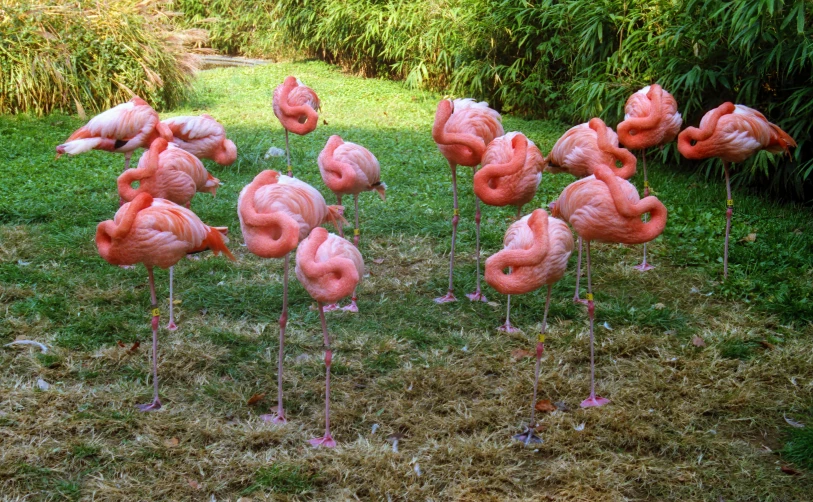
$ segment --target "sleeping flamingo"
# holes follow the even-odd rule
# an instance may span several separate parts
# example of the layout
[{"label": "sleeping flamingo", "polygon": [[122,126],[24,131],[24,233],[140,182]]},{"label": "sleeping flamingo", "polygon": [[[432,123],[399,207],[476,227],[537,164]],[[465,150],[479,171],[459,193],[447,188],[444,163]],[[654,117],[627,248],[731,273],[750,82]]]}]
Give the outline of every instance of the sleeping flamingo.
[{"label": "sleeping flamingo", "polygon": [[[581,403],[582,407],[602,406],[610,401],[595,395],[594,362],[594,306],[591,281],[590,241],[595,240],[603,242],[630,244],[640,244],[651,241],[663,232],[667,218],[667,209],[654,195],[640,199],[634,186],[627,181],[614,175],[610,167],[602,166],[594,166],[593,175],[574,182],[564,189],[557,200],[550,204],[551,214],[555,217],[561,217],[571,225],[579,236],[586,241],[588,291],[587,296],[587,305],[590,324],[591,395]],[[652,216],[649,222],[641,222],[641,215],[648,213]]]},{"label": "sleeping flamingo", "polygon": [[[474,176],[474,192],[485,204],[496,206],[512,205],[517,207],[517,219],[520,219],[522,206],[532,200],[540,183],[546,162],[538,148],[520,132],[512,132],[495,139],[488,145],[482,159],[483,167]],[[510,324],[510,313],[511,297],[509,293],[507,300],[507,312],[505,324],[498,329],[509,333],[516,331]]]},{"label": "sleeping flamingo", "polygon": [[288,76],[283,83],[275,88],[272,103],[274,113],[281,123],[285,131],[286,154],[288,171],[288,176],[292,178],[292,171],[288,135],[289,131],[299,135],[305,135],[315,130],[318,124],[318,112],[320,108],[320,100],[314,91],[300,82],[295,76]]},{"label": "sleeping flamingo", "polygon": [[[625,118],[617,127],[619,142],[629,149],[641,150],[642,157],[644,184],[644,197],[648,196],[650,191],[646,167],[646,149],[667,144],[676,139],[682,124],[682,118],[677,109],[677,103],[673,96],[657,84],[645,87],[630,96],[625,105]],[[653,266],[647,263],[647,243],[643,244],[643,262],[634,268],[641,271],[652,270]]]},{"label": "sleeping flamingo", "polygon": [[[380,181],[380,165],[375,156],[367,149],[359,145],[349,142],[345,142],[337,135],[332,135],[317,159],[322,178],[326,186],[337,195],[337,204],[342,205],[342,196],[352,194],[354,199],[354,208],[355,224],[353,242],[357,248],[360,238],[358,203],[358,194],[364,191],[376,191],[383,201],[385,198],[386,185]],[[356,291],[353,292],[351,303],[342,309],[353,312],[358,312]],[[334,305],[327,305],[324,310],[329,311],[339,307]],[[343,237],[343,229],[339,234]]]},{"label": "sleeping flamingo", "polygon": [[153,267],[169,268],[188,254],[210,249],[216,254],[222,252],[234,261],[233,256],[225,245],[228,240],[226,227],[208,227],[190,210],[164,199],[154,199],[149,193],[141,193],[131,202],[120,207],[113,220],[102,221],[97,227],[95,239],[99,254],[108,262],[114,265],[131,265],[143,262],[148,272],[152,310],[152,329],[153,339],[152,352],[154,399],[151,403],[138,406],[141,411],[157,410],[161,408],[158,392],[157,361],[157,337],[160,313],[157,304],[153,272]]},{"label": "sleeping flamingo", "polygon": [[236,144],[227,138],[225,128],[211,116],[206,113],[199,116],[177,116],[161,122],[168,127],[174,137],[172,141],[176,146],[194,155],[200,159],[210,159],[223,166],[231,165],[236,160],[237,154]]},{"label": "sleeping flamingo", "polygon": [[[537,209],[532,213],[513,223],[506,232],[504,242],[504,249],[488,258],[485,265],[485,278],[487,283],[503,294],[525,294],[547,284],[548,290],[541,331],[537,339],[534,388],[529,426],[525,432],[513,437],[526,443],[542,441],[534,434],[535,426],[535,410],[541,358],[544,348],[544,339],[552,285],[562,278],[566,270],[568,261],[574,246],[572,234],[566,223],[556,218],[549,218],[547,213],[542,209]],[[508,267],[512,271],[507,276],[503,271]]]},{"label": "sleeping flamingo", "polygon": [[[580,178],[592,175],[594,166],[610,166],[615,175],[627,180],[635,174],[637,161],[634,155],[626,149],[619,147],[618,136],[600,118],[593,118],[587,123],[580,124],[570,129],[556,142],[547,159],[548,163],[546,170],[554,174],[566,172]],[[581,272],[582,240],[579,236],[578,243],[578,254],[574,303],[587,303],[579,298],[579,289]],[[622,163],[621,168],[616,168],[616,161]]]},{"label": "sleeping flamingo", "polygon": [[[139,160],[137,168],[127,170],[118,177],[117,184],[121,203],[133,201],[139,193],[148,193],[155,198],[161,198],[189,208],[191,200],[196,192],[210,192],[214,197],[220,180],[211,176],[198,158],[161,138],[153,141],[148,150]],[[166,329],[173,331],[177,329],[174,318],[174,300],[173,296],[174,266],[169,271],[170,292],[169,307],[169,323]],[[139,182],[139,188],[133,188],[131,183]]]},{"label": "sleeping flamingo", "polygon": [[729,163],[741,163],[762,149],[772,153],[789,152],[789,148],[797,146],[795,140],[777,126],[769,121],[758,111],[745,106],[726,102],[705,114],[700,121],[699,128],[689,127],[678,135],[678,150],[685,158],[698,160],[716,156],[722,160],[725,174],[727,194],[727,202],[724,256],[724,278],[727,278],[728,266],[728,253],[730,229],[733,206],[729,175]]},{"label": "sleeping flamingo", "polygon": [[288,315],[288,283],[290,254],[312,229],[327,221],[331,221],[339,227],[339,221],[344,221],[340,206],[327,206],[323,197],[316,189],[304,182],[284,175],[280,176],[276,171],[266,170],[258,174],[251,183],[244,187],[238,198],[238,214],[243,235],[249,251],[258,256],[265,258],[284,258],[283,299],[282,313],[279,320],[280,338],[278,361],[278,404],[274,415],[263,415],[262,419],[278,424],[288,423],[283,406],[283,393],[282,380],[285,334]]},{"label": "sleeping flamingo", "polygon": [[330,234],[323,227],[316,227],[301,244],[296,254],[296,276],[308,292],[317,302],[323,333],[325,349],[326,379],[325,420],[325,436],[308,440],[313,447],[335,447],[336,443],[330,434],[330,372],[332,355],[323,307],[324,303],[334,303],[351,294],[357,286],[364,272],[363,258],[357,248],[348,241],[334,234]]},{"label": "sleeping flamingo", "polygon": [[129,168],[129,163],[133,151],[139,148],[147,148],[155,138],[160,137],[168,141],[172,141],[172,134],[168,127],[161,123],[157,112],[142,99],[134,96],[129,102],[118,105],[94,117],[84,126],[73,132],[66,142],[56,147],[57,158],[63,154],[74,155],[80,154],[93,149],[125,153],[125,170]]},{"label": "sleeping flamingo", "polygon": [[[452,171],[453,201],[452,236],[450,258],[449,287],[446,295],[435,299],[436,303],[443,303],[456,301],[453,291],[454,252],[459,215],[456,174],[458,165],[474,167],[475,175],[487,147],[492,140],[504,134],[500,114],[491,108],[484,102],[476,102],[471,98],[451,100],[447,99],[441,100],[438,105],[432,131],[432,135],[440,151],[447,160]],[[476,291],[466,296],[472,301],[487,301],[480,288],[480,256],[479,239],[481,215],[480,211],[479,198],[475,195],[476,251]]]}]

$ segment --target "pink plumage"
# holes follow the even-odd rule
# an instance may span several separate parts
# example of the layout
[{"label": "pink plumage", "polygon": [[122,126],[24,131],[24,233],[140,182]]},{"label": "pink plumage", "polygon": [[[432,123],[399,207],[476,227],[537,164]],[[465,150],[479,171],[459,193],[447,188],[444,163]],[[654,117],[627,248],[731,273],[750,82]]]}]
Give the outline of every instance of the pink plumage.
[{"label": "pink plumage", "polygon": [[[584,123],[573,127],[566,132],[555,144],[547,158],[548,164],[546,171],[556,174],[566,172],[580,178],[593,174],[593,167],[602,165],[611,167],[617,176],[627,179],[635,175],[637,162],[634,155],[626,149],[619,147],[618,137],[614,131],[598,118],[592,118],[589,123]],[[616,160],[622,161],[622,167],[616,169]]]},{"label": "pink plumage", "polygon": [[625,118],[617,127],[619,140],[627,149],[639,150],[667,144],[676,139],[682,124],[682,117],[678,110],[677,103],[673,96],[657,84],[645,87],[630,96],[625,105]]},{"label": "pink plumage", "polygon": [[504,135],[500,114],[491,108],[484,102],[477,102],[470,98],[465,99],[443,100],[438,104],[432,135],[440,151],[450,163],[473,167],[481,163],[482,156],[487,146],[494,138]]},{"label": "pink plumage", "polygon": [[317,159],[322,178],[326,186],[338,196],[347,195],[356,195],[364,191],[376,190],[383,201],[385,194],[386,185],[381,182],[380,175],[380,164],[374,155],[364,147],[351,142],[345,142],[339,135],[332,135]]},{"label": "pink plumage", "polygon": [[530,202],[535,195],[542,177],[542,172],[546,165],[545,159],[535,144],[519,132],[511,132],[490,142],[482,158],[483,167],[474,176],[474,193],[487,204],[495,206],[513,205],[519,207]]},{"label": "pink plumage", "polygon": [[199,116],[182,116],[170,118],[161,122],[171,130],[173,137],[172,142],[178,147],[192,154],[201,159],[210,159],[223,166],[230,165],[236,160],[237,152],[235,144],[227,138],[225,128],[207,113]]},{"label": "pink plumage", "polygon": [[317,301],[323,303],[333,303],[351,294],[358,284],[364,273],[364,265],[362,257],[357,248],[350,242],[334,234],[329,234],[327,230],[321,227],[315,227],[306,239],[302,241],[296,254],[296,276],[311,296]]},{"label": "pink plumage", "polygon": [[318,124],[318,111],[320,107],[320,100],[314,91],[300,82],[296,77],[290,76],[274,90],[272,103],[274,113],[286,130],[299,135],[304,135],[315,130]]},{"label": "pink plumage", "polygon": [[[158,138],[151,144],[149,150],[139,159],[138,168],[128,170],[121,174],[117,181],[119,194],[123,201],[132,201],[139,193],[148,193],[156,198],[166,199],[181,205],[188,205],[197,192],[207,192],[215,195],[220,180],[211,176],[198,158],[190,153],[166,142],[163,138]],[[139,181],[139,188],[132,188],[132,182]]]}]

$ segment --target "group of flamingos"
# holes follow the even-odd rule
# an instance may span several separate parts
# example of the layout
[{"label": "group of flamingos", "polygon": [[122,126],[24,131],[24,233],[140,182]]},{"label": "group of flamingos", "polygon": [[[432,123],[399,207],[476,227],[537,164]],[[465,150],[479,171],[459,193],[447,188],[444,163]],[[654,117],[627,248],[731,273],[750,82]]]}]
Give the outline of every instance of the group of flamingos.
[{"label": "group of flamingos", "polygon": [[[499,112],[471,99],[443,99],[438,106],[431,134],[451,168],[454,203],[448,292],[434,301],[441,303],[456,301],[453,291],[454,251],[459,217],[456,169],[458,165],[474,167],[477,278],[475,291],[467,296],[471,301],[486,301],[480,287],[479,244],[480,200],[492,206],[517,206],[517,219],[505,232],[504,249],[485,260],[485,281],[500,293],[508,295],[506,321],[499,329],[513,332],[510,320],[510,295],[528,293],[547,285],[547,296],[541,331],[538,336],[531,417],[528,426],[514,438],[527,443],[536,442],[534,411],[552,285],[563,277],[574,246],[570,225],[580,239],[575,301],[588,305],[591,373],[590,394],[580,405],[593,408],[610,402],[595,394],[593,308],[590,256],[590,241],[644,245],[644,259],[637,269],[649,271],[645,244],[663,233],[668,211],[656,197],[650,196],[644,156],[644,199],[628,180],[636,171],[637,158],[626,148],[643,151],[678,139],[679,153],[690,159],[718,157],[723,161],[727,187],[726,237],[723,274],[727,274],[728,241],[733,203],[729,183],[729,163],[741,162],[758,151],[787,152],[796,142],[756,110],[727,102],[703,115],[699,128],[689,127],[680,133],[682,121],[675,99],[656,83],[633,94],[628,100],[617,134],[597,118],[569,129],[556,143],[547,158],[522,132],[504,132]],[[215,193],[220,181],[209,174],[200,159],[208,158],[224,166],[234,162],[238,152],[220,124],[208,115],[171,118],[162,122],[147,102],[136,97],[95,117],[56,148],[58,154],[74,155],[94,149],[125,153],[125,171],[117,178],[121,205],[113,218],[97,225],[96,242],[99,253],[109,263],[125,267],[143,262],[148,272],[152,309],[153,402],[138,406],[143,411],[160,409],[157,372],[157,340],[160,314],[155,291],[153,266],[170,270],[169,330],[176,329],[173,312],[172,285],[173,266],[186,256],[209,249],[235,259],[226,246],[227,228],[206,226],[189,208],[195,192]],[[241,192],[236,206],[247,250],[261,257],[285,259],[278,365],[278,402],[274,412],[261,418],[278,425],[288,422],[283,404],[283,364],[290,255],[295,251],[295,275],[317,303],[324,338],[326,374],[325,435],[308,441],[315,447],[335,447],[330,431],[330,371],[332,356],[324,311],[338,309],[337,301],[351,295],[351,302],[343,310],[358,312],[356,289],[365,270],[359,243],[358,194],[375,190],[384,200],[386,186],[381,182],[379,162],[365,147],[331,136],[317,160],[323,181],[337,196],[339,206],[328,205],[318,190],[292,176],[288,131],[302,136],[317,128],[320,103],[316,93],[291,75],[273,91],[273,110],[285,130],[287,176],[272,170],[261,171]],[[544,172],[567,172],[580,179],[570,184],[549,207],[550,215],[542,207],[522,217],[522,207],[532,201]],[[345,239],[342,195],[354,196],[355,222],[353,243]],[[582,241],[586,244],[587,298],[579,297]],[[129,169],[130,154],[138,148],[148,148],[135,169]],[[340,235],[331,234],[320,224],[334,224]]]}]

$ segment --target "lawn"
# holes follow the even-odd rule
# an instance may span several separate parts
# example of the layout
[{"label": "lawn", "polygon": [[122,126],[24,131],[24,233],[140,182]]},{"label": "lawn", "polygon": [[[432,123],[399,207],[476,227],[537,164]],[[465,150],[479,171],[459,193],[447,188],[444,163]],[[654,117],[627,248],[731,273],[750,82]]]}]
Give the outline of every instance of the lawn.
[{"label": "lawn", "polygon": [[[149,400],[149,291],[144,267],[127,270],[109,265],[98,256],[93,239],[97,222],[111,218],[119,204],[114,181],[123,168],[123,156],[97,152],[54,160],[54,147],[84,122],[74,115],[0,117],[0,344],[26,337],[49,345],[47,355],[29,347],[0,347],[0,500],[327,500],[809,500],[813,489],[813,262],[813,219],[808,208],[774,202],[736,189],[729,280],[722,281],[725,184],[650,161],[650,182],[670,212],[666,232],[649,247],[655,270],[642,274],[631,267],[640,261],[640,247],[595,244],[593,277],[597,309],[597,388],[613,404],[599,409],[579,410],[589,386],[587,319],[584,307],[573,304],[575,255],[565,278],[554,287],[539,398],[561,403],[562,410],[540,416],[542,444],[526,447],[510,439],[528,418],[534,361],[521,351],[531,350],[544,305],[544,291],[512,298],[512,321],[525,332],[506,336],[494,329],[504,321],[505,298],[486,286],[489,303],[433,304],[446,289],[451,215],[451,176],[430,135],[438,95],[408,90],[398,83],[349,76],[319,62],[202,71],[190,102],[166,116],[207,112],[223,122],[239,149],[238,162],[225,169],[207,161],[210,171],[224,182],[216,198],[198,194],[191,207],[208,224],[228,227],[236,264],[215,256],[182,261],[175,270],[180,330],[160,333],[161,412],[142,414],[133,405]],[[293,171],[335,202],[321,181],[315,159],[331,134],[365,145],[379,158],[388,188],[386,203],[370,192],[360,197],[361,247],[368,271],[359,292],[360,314],[328,313],[334,348],[332,398],[335,450],[312,450],[305,441],[323,431],[324,369],[320,326],[313,302],[298,282],[292,282],[285,366],[286,406],[291,424],[277,429],[258,420],[275,402],[282,261],[255,258],[243,248],[236,211],[237,194],[261,169],[284,169],[284,157],[263,158],[270,146],[284,147],[282,130],[271,109],[272,89],[291,73],[315,89],[324,103],[318,129],[307,137],[291,136]],[[458,297],[474,288],[474,207],[470,169],[459,170],[462,215],[455,278]],[[505,116],[505,130],[523,130],[546,154],[568,125]],[[498,251],[513,208],[483,208],[483,257]],[[548,206],[573,177],[545,175],[532,208]],[[158,293],[166,313],[167,273],[157,271]],[[397,453],[385,438],[401,433]],[[808,425],[794,429],[784,418]]]}]

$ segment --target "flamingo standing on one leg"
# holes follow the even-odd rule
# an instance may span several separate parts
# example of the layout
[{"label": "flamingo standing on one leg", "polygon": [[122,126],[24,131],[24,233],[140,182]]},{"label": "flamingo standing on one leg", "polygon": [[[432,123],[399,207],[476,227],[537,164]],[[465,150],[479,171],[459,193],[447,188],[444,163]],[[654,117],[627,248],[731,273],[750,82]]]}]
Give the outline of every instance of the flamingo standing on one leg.
[{"label": "flamingo standing on one leg", "polygon": [[161,408],[158,392],[157,363],[157,337],[160,313],[157,304],[153,272],[154,265],[165,269],[172,266],[189,253],[212,249],[216,255],[221,251],[234,261],[233,256],[225,245],[228,240],[225,235],[227,231],[225,227],[218,228],[205,225],[192,211],[167,200],[153,198],[149,193],[141,193],[131,202],[120,207],[113,220],[102,221],[97,227],[95,239],[99,254],[108,262],[114,265],[131,265],[142,262],[148,271],[152,312],[152,324],[153,338],[152,353],[154,398],[151,404],[139,405],[141,411],[153,411]]},{"label": "flamingo standing on one leg", "polygon": [[273,95],[273,109],[274,113],[281,123],[285,131],[286,154],[288,171],[288,176],[292,178],[288,132],[292,132],[299,135],[305,135],[315,130],[318,124],[318,111],[320,107],[320,100],[314,91],[300,82],[295,76],[288,76],[283,83],[275,88]]},{"label": "flamingo standing on one leg", "polygon": [[[594,362],[594,306],[591,279],[590,240],[627,244],[641,244],[652,240],[663,232],[667,218],[667,209],[654,195],[640,199],[634,185],[614,175],[610,168],[603,166],[594,166],[594,175],[574,182],[564,189],[557,200],[550,204],[551,214],[556,217],[561,217],[571,225],[579,236],[586,242],[588,294],[587,301],[590,330],[591,389],[589,398],[580,403],[582,407],[602,406],[610,401],[595,395]],[[641,214],[650,213],[652,219],[647,222],[641,221]]]},{"label": "flamingo standing on one leg", "polygon": [[689,127],[678,135],[678,151],[688,159],[703,159],[711,157],[718,157],[722,160],[725,174],[727,193],[727,202],[724,256],[724,278],[727,278],[729,237],[733,205],[729,175],[729,164],[742,162],[762,149],[772,153],[789,152],[789,148],[797,146],[795,140],[777,126],[769,121],[758,111],[745,106],[726,102],[705,114],[700,121],[699,128]]},{"label": "flamingo standing on one leg", "polygon": [[[626,149],[619,147],[618,136],[600,118],[593,118],[587,123],[580,124],[570,129],[556,142],[547,159],[548,163],[546,170],[554,174],[566,172],[580,178],[592,175],[594,166],[610,166],[615,175],[627,180],[635,174],[637,161],[634,155]],[[581,272],[582,240],[579,236],[578,243],[578,254],[574,303],[585,303],[579,296],[579,289]],[[616,168],[617,160],[623,164],[620,168]]]},{"label": "flamingo standing on one leg", "polygon": [[[139,160],[137,168],[127,170],[118,177],[117,184],[121,202],[131,202],[139,193],[147,193],[156,198],[161,198],[189,208],[190,202],[196,192],[209,192],[214,196],[220,181],[209,174],[199,159],[192,154],[179,148],[162,138],[158,138],[153,141],[148,150]],[[168,330],[173,331],[177,329],[174,318],[174,265],[169,270],[170,283],[169,318]],[[131,183],[139,181],[139,188],[133,188]]]},{"label": "flamingo standing on one leg", "polygon": [[184,116],[174,117],[161,122],[171,130],[173,137],[172,142],[177,146],[201,159],[210,159],[223,166],[231,165],[237,158],[237,149],[233,141],[227,139],[225,128],[207,113],[199,116]]},{"label": "flamingo standing on one leg", "polygon": [[[625,118],[617,127],[619,141],[627,148],[633,150],[641,150],[642,158],[644,182],[644,197],[648,196],[650,191],[646,167],[646,149],[656,146],[662,146],[671,142],[677,137],[683,120],[677,109],[677,103],[673,96],[657,84],[645,87],[630,96],[625,105]],[[641,271],[652,270],[653,266],[647,263],[647,243],[643,244],[643,262],[634,268]]]},{"label": "flamingo standing on one leg", "polygon": [[[476,172],[486,148],[493,139],[504,134],[500,114],[491,108],[484,102],[476,102],[471,98],[453,100],[445,99],[439,102],[432,131],[432,136],[443,156],[448,160],[452,173],[453,197],[452,239],[450,257],[449,287],[446,295],[435,299],[436,303],[443,303],[456,301],[453,291],[454,252],[459,215],[456,174],[458,165],[473,167]],[[466,296],[472,301],[487,301],[480,289],[480,260],[479,239],[481,215],[480,211],[479,198],[475,195],[476,251],[476,291]]]},{"label": "flamingo standing on one leg", "polygon": [[[496,206],[512,205],[517,207],[517,220],[521,215],[522,206],[530,202],[536,194],[546,163],[542,154],[533,142],[529,140],[520,132],[512,132],[495,139],[489,144],[482,158],[483,167],[474,176],[474,192],[485,204]],[[498,329],[509,333],[516,331],[510,324],[510,315],[511,297],[509,293],[507,301],[507,312],[505,324]]]},{"label": "flamingo standing on one leg", "polygon": [[[385,200],[386,185],[380,181],[380,165],[375,156],[367,149],[359,145],[349,142],[345,142],[337,135],[332,135],[317,159],[322,178],[327,187],[336,194],[338,204],[342,205],[342,195],[352,194],[354,199],[354,208],[355,224],[353,242],[358,247],[360,236],[358,204],[358,194],[364,191],[377,191],[382,200]],[[354,291],[350,304],[342,309],[346,311],[358,312],[356,291]],[[333,305],[326,305],[325,311],[335,310],[339,306]],[[343,236],[343,229],[339,234]]]},{"label": "flamingo standing on one leg", "polygon": [[362,257],[357,248],[348,241],[334,234],[329,234],[325,228],[317,227],[312,230],[310,235],[302,242],[296,254],[296,276],[308,292],[317,302],[324,338],[326,371],[325,436],[308,440],[313,447],[335,447],[336,443],[330,434],[330,372],[332,355],[323,307],[323,303],[334,303],[349,295],[354,291],[363,275],[364,265]]},{"label": "flamingo standing on one leg", "polygon": [[134,96],[129,102],[118,105],[94,117],[84,126],[73,132],[66,142],[56,147],[57,159],[61,154],[76,155],[93,149],[125,153],[125,170],[129,168],[129,163],[133,151],[139,148],[147,148],[155,138],[160,137],[168,141],[172,141],[172,134],[168,127],[161,123],[157,112],[142,99]]},{"label": "flamingo standing on one leg", "polygon": [[[562,278],[566,270],[568,260],[573,250],[574,244],[572,234],[566,223],[556,218],[549,218],[547,213],[542,209],[537,209],[532,213],[513,223],[507,230],[504,240],[504,249],[488,258],[485,265],[485,278],[487,283],[503,294],[524,294],[535,290],[544,285],[548,285],[548,290],[541,331],[537,339],[534,388],[529,426],[525,432],[513,437],[526,443],[542,441],[534,434],[535,426],[535,410],[541,358],[544,348],[544,339],[552,285]],[[512,271],[507,276],[503,271],[508,267]]]},{"label": "flamingo standing on one leg", "polygon": [[284,258],[283,295],[283,306],[279,321],[280,331],[280,339],[278,361],[278,403],[276,411],[273,415],[263,415],[262,419],[278,424],[287,423],[283,405],[283,393],[282,380],[285,334],[288,315],[288,282],[290,254],[312,229],[325,222],[331,221],[338,227],[340,221],[344,221],[340,206],[328,206],[322,196],[316,189],[304,182],[287,176],[280,176],[276,171],[267,170],[258,174],[251,183],[244,187],[238,198],[238,214],[244,238],[249,251],[263,258]]}]

